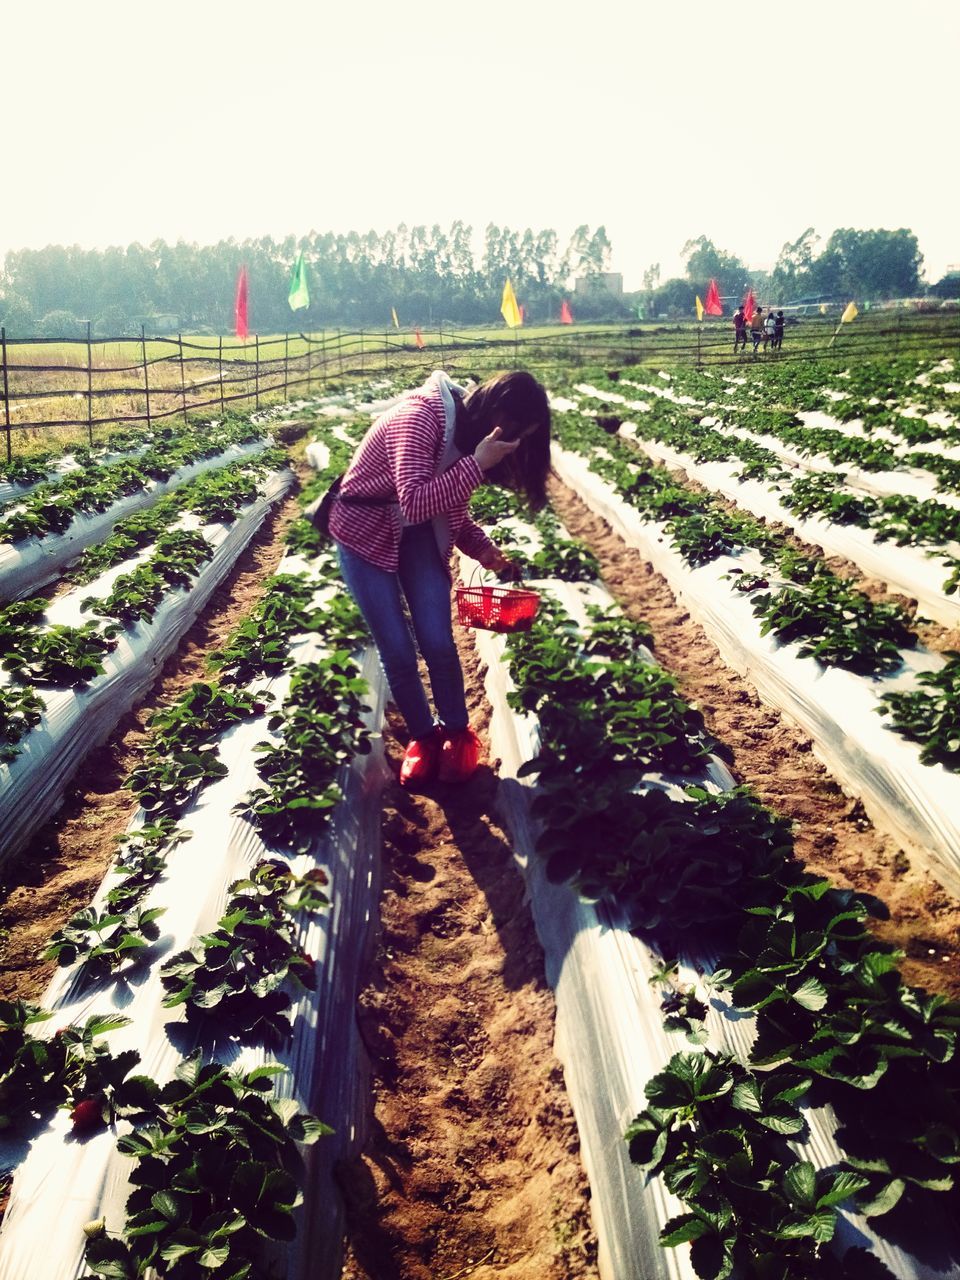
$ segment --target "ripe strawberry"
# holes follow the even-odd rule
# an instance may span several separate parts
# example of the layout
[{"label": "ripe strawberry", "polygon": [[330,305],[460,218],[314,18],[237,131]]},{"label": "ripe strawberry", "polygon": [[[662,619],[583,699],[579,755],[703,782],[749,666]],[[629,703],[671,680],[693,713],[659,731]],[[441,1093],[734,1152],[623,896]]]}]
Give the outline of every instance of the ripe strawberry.
[{"label": "ripe strawberry", "polygon": [[100,1100],[93,1098],[84,1098],[79,1101],[70,1112],[74,1133],[79,1134],[90,1133],[103,1126],[102,1106]]}]

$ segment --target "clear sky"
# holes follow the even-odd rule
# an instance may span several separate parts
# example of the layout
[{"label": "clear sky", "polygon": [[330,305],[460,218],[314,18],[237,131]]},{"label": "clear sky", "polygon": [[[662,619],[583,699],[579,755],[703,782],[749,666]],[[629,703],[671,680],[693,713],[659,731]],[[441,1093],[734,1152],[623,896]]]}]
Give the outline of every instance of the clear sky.
[{"label": "clear sky", "polygon": [[0,248],[141,243],[376,229],[463,219],[479,232],[490,221],[517,229],[554,227],[564,240],[579,223],[605,224],[628,289],[640,287],[643,268],[659,261],[664,277],[682,272],[681,246],[700,233],[753,266],[772,266],[782,246],[812,224],[825,239],[835,227],[909,227],[917,233],[930,280],[960,260],[960,2],[956,0],[577,0],[277,0],[166,0],[166,4],[6,0],[2,19],[4,128],[0,150]]}]

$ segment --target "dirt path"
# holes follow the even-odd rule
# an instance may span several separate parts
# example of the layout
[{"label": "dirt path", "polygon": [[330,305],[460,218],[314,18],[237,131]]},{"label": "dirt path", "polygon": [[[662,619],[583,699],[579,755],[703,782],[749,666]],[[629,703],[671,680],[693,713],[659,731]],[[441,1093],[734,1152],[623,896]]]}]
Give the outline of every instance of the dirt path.
[{"label": "dirt path", "polygon": [[[507,838],[493,815],[497,778],[486,765],[466,788],[438,787],[428,796],[411,796],[392,783],[385,794],[382,938],[360,1006],[361,1028],[373,1063],[374,1093],[371,1135],[362,1157],[342,1171],[342,1184],[348,1205],[348,1254],[343,1280],[491,1280],[582,1280],[596,1275],[586,1182],[579,1159],[579,1143],[559,1064],[552,1054],[554,1004],[543,974],[543,959]],[[468,690],[482,691],[482,673],[471,641],[463,639],[461,650]],[[490,710],[476,691],[470,720],[484,737]],[[388,753],[397,766],[403,749],[391,735]]]},{"label": "dirt path", "polygon": [[878,934],[905,951],[904,974],[910,983],[960,996],[960,972],[954,960],[960,951],[960,904],[889,839],[876,831],[857,802],[851,801],[812,753],[810,741],[777,712],[761,703],[752,685],[728,668],[702,629],[677,602],[665,579],[568,489],[554,479],[550,491],[551,502],[572,535],[583,539],[600,560],[605,584],[629,616],[646,621],[653,631],[656,660],[680,678],[683,695],[700,707],[710,732],[732,752],[731,768],[739,781],[750,784],[765,804],[795,821],[797,853],[813,871],[830,876],[836,883],[875,893],[889,906],[892,918],[877,925]]},{"label": "dirt path", "polygon": [[[171,703],[194,682],[211,678],[205,667],[207,655],[222,644],[237,623],[263,594],[263,582],[275,569],[285,550],[284,532],[299,512],[295,491],[271,511],[171,657],[144,701],[121,720],[107,742],[88,756],[69,789],[62,809],[12,864],[5,867],[0,892],[0,998],[39,999],[56,966],[39,958],[50,937],[74,912],[89,904],[116,852],[115,837],[124,830],[137,805],[122,783],[137,760],[149,718],[158,707]],[[308,472],[301,467],[301,480]]]}]

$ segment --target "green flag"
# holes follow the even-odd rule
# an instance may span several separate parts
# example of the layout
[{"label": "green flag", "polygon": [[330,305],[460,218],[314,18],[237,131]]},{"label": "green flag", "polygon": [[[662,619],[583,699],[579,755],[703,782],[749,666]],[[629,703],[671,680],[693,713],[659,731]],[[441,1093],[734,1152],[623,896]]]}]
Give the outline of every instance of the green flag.
[{"label": "green flag", "polygon": [[637,318],[640,320],[644,320],[645,318],[643,305],[639,304],[637,307]]},{"label": "green flag", "polygon": [[309,296],[303,252],[301,251],[296,261],[290,283],[288,299],[291,309],[295,311],[309,306]]}]

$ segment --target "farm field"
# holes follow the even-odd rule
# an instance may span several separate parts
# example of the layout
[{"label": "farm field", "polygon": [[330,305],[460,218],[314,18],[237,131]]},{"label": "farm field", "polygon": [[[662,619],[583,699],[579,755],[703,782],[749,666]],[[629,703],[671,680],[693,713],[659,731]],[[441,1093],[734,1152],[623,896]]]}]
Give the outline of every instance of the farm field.
[{"label": "farm field", "polygon": [[716,365],[619,359],[608,334],[602,359],[531,359],[554,404],[551,506],[534,520],[500,490],[478,489],[472,509],[543,597],[534,627],[512,636],[459,628],[458,641],[487,762],[471,786],[410,796],[395,785],[403,737],[372,647],[326,548],[300,512],[344,467],[372,416],[423,372],[418,364],[205,427],[134,429],[8,475],[0,500],[0,1167],[5,1171],[0,1280],[101,1276],[491,1279],[778,1280],[960,1277],[960,1056],[960,363],[938,342],[869,359]]}]

